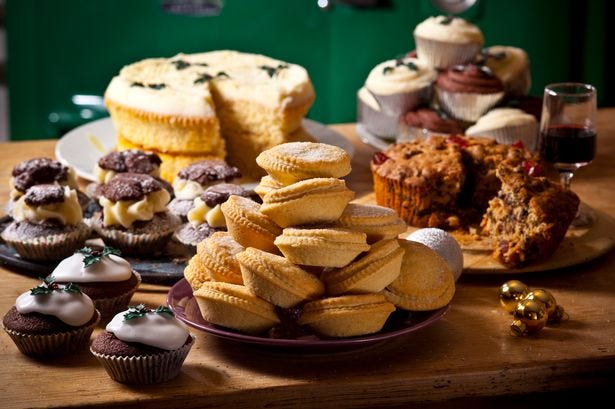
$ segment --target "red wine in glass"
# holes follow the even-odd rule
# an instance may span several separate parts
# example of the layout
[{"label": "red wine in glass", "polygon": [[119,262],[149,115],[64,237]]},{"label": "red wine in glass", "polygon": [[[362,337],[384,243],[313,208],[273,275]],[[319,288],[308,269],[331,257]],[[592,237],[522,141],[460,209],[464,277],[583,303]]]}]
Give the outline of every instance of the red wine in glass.
[{"label": "red wine in glass", "polygon": [[575,170],[590,163],[594,158],[596,151],[596,134],[594,130],[583,127],[579,125],[569,124],[563,125],[553,125],[541,131],[540,146],[540,153],[543,159],[555,165],[557,169]]}]

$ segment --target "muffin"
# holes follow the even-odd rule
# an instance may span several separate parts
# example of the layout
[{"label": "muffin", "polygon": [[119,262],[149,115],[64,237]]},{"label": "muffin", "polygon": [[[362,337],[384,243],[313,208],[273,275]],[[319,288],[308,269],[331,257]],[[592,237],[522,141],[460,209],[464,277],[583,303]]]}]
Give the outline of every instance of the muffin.
[{"label": "muffin", "polygon": [[170,195],[159,181],[148,175],[129,173],[119,173],[101,187],[101,196],[99,200],[103,210],[95,215],[93,222],[93,227],[107,245],[117,248],[127,255],[152,257],[156,253],[162,251],[175,230],[180,224],[180,219],[167,211],[166,206],[170,199]]},{"label": "muffin", "polygon": [[538,122],[534,116],[519,109],[511,108],[497,108],[491,110],[479,118],[477,122],[466,130],[466,135],[471,136],[481,136],[495,139],[498,143],[509,144],[517,143],[521,142],[525,148],[533,151],[537,149],[538,129]]},{"label": "muffin", "polygon": [[441,110],[434,109],[424,106],[411,111],[409,111],[400,117],[397,138],[397,142],[401,142],[416,139],[423,139],[434,134],[444,135],[463,134],[463,123],[445,113]]},{"label": "muffin", "polygon": [[184,324],[177,319],[168,307],[160,306],[155,309],[151,309],[141,304],[129,308],[125,311],[116,314],[103,331],[93,340],[90,350],[114,381],[123,383],[150,384],[165,382],[178,376],[184,361],[195,341],[195,337],[191,335]]},{"label": "muffin", "polygon": [[109,318],[117,313],[126,309],[132,296],[137,289],[141,281],[140,275],[132,269],[130,263],[120,256],[120,251],[110,247],[99,249],[85,247],[77,250],[74,254],[60,262],[50,275],[58,283],[65,283],[72,282],[78,284],[82,292],[89,296],[94,302],[96,309],[100,312],[103,319]]},{"label": "muffin", "polygon": [[1,234],[2,239],[9,245],[14,248],[21,257],[28,260],[45,261],[59,260],[72,254],[74,250],[81,247],[90,235],[90,228],[84,223],[82,210],[79,204],[76,191],[68,187],[57,184],[32,185],[14,204],[12,214],[13,220]]},{"label": "muffin", "polygon": [[4,315],[2,323],[4,329],[15,343],[22,354],[46,358],[50,358],[86,348],[88,344],[92,333],[100,318],[100,314],[95,308],[93,301],[74,284],[57,285],[52,278],[48,276],[42,284],[22,294],[17,298],[14,306]]},{"label": "muffin", "polygon": [[174,234],[174,238],[192,251],[195,251],[197,244],[217,231],[226,231],[226,221],[221,209],[221,204],[227,201],[230,195],[236,195],[246,197],[255,200],[261,200],[252,190],[245,189],[240,185],[228,183],[221,183],[209,187],[193,200],[193,207],[188,211],[187,216],[188,222],[183,224]]},{"label": "muffin", "polygon": [[229,165],[223,160],[212,159],[200,161],[191,164],[179,171],[173,182],[173,189],[175,197],[168,205],[169,211],[173,214],[182,218],[183,221],[187,220],[187,214],[192,209],[194,200],[206,189],[210,186],[221,183],[232,183],[237,182],[241,178],[241,174],[238,168]]},{"label": "muffin", "polygon": [[428,18],[416,26],[413,35],[415,40],[418,57],[429,65],[439,69],[445,69],[460,64],[472,61],[481,49],[484,43],[483,35],[478,27],[461,18],[453,16],[437,16]]},{"label": "muffin", "polygon": [[459,120],[470,122],[475,122],[486,112],[500,102],[504,95],[504,89],[501,80],[494,75],[487,66],[473,64],[457,65],[440,74],[435,85],[435,90],[437,102],[440,108],[448,114]]},{"label": "muffin", "polygon": [[365,85],[358,93],[358,122],[363,124],[368,131],[380,137],[390,137],[396,134],[399,117],[408,110],[412,110],[418,105],[430,102],[432,91],[432,85],[437,77],[437,72],[424,62],[414,58],[403,58],[399,59],[386,61],[375,66],[370,72],[366,80]]},{"label": "muffin", "polygon": [[504,88],[507,97],[517,97],[527,95],[531,86],[531,76],[529,66],[529,59],[527,54],[523,49],[515,47],[497,45],[483,49],[477,58],[477,62],[486,65],[492,72],[497,77],[502,81]]},{"label": "muffin", "polygon": [[11,176],[9,180],[10,194],[10,200],[7,204],[7,213],[11,214],[14,203],[32,186],[42,184],[56,184],[69,187],[77,192],[77,197],[82,208],[85,211],[91,202],[87,195],[79,190],[74,169],[64,165],[58,161],[44,157],[38,157],[23,161],[18,164],[12,169]]}]

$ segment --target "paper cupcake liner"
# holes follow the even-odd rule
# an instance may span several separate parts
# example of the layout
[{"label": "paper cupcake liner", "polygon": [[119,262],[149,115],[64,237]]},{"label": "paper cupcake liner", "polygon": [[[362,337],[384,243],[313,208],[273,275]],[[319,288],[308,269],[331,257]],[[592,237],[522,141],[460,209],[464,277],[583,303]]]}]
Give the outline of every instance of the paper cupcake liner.
[{"label": "paper cupcake liner", "polygon": [[103,320],[110,318],[122,311],[126,310],[134,293],[136,292],[142,280],[140,274],[133,270],[133,274],[137,277],[137,283],[134,288],[127,292],[118,296],[114,297],[98,299],[93,299],[96,308],[100,313]]},{"label": "paper cupcake liner", "polygon": [[472,93],[454,92],[446,91],[436,86],[436,95],[439,106],[443,110],[448,114],[459,120],[471,122],[475,122],[486,112],[497,104],[504,97],[504,92],[485,94]]},{"label": "paper cupcake liner", "polygon": [[378,137],[393,137],[396,135],[399,118],[399,114],[394,116],[385,114],[382,112],[374,109],[365,103],[358,97],[357,106],[357,121],[363,124],[368,131]]},{"label": "paper cupcake liner", "polygon": [[418,58],[433,67],[441,69],[445,69],[459,64],[463,64],[473,60],[480,51],[482,47],[482,43],[473,43],[463,44],[447,43],[415,36],[416,49]]},{"label": "paper cupcake liner", "polygon": [[154,355],[149,355],[126,357],[103,354],[94,351],[90,348],[92,353],[102,365],[108,374],[114,381],[122,383],[149,384],[162,383],[178,376],[184,361],[195,341],[195,337],[190,335],[191,341],[177,349]]},{"label": "paper cupcake liner", "polygon": [[117,229],[100,227],[100,218],[96,222],[96,230],[106,245],[114,247],[118,249],[125,255],[141,257],[146,256],[150,257],[155,253],[163,250],[167,243],[173,235],[175,229],[179,223],[169,223],[169,227],[165,230],[149,233],[137,234]]},{"label": "paper cupcake liner", "polygon": [[472,136],[478,136],[491,138],[502,144],[507,144],[509,145],[521,141],[526,149],[532,151],[536,151],[538,134],[538,123],[529,123],[527,124],[523,124],[503,127],[498,129],[488,130],[478,132],[467,135]]},{"label": "paper cupcake liner", "polygon": [[77,230],[64,233],[38,237],[21,241],[11,238],[3,237],[4,241],[16,250],[19,255],[24,259],[40,261],[51,261],[60,260],[69,256],[77,249],[82,247],[85,242],[89,237],[91,232],[90,228],[84,223],[77,224]]},{"label": "paper cupcake liner", "polygon": [[27,334],[11,330],[3,326],[4,329],[14,342],[21,353],[30,356],[40,357],[45,356],[56,356],[83,349],[89,344],[91,334],[101,318],[101,314],[96,310],[97,317],[89,326],[76,329],[71,331],[54,334],[44,335],[37,335]]}]

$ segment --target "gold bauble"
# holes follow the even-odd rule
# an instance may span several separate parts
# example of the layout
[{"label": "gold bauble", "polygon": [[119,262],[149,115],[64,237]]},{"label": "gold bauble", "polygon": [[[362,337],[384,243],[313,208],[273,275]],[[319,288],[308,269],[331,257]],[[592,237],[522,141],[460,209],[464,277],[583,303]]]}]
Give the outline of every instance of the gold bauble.
[{"label": "gold bauble", "polygon": [[529,299],[538,301],[543,303],[547,311],[549,323],[555,323],[561,321],[563,317],[564,313],[564,309],[560,306],[558,306],[556,301],[554,297],[548,290],[542,289],[533,290],[526,295],[525,299]]},{"label": "gold bauble", "polygon": [[516,335],[520,336],[535,333],[541,330],[545,325],[548,318],[548,314],[545,306],[542,302],[531,299],[524,299],[519,302],[513,312],[513,317],[514,319],[511,325],[511,331]]},{"label": "gold bauble", "polygon": [[501,305],[506,311],[511,312],[515,309],[518,302],[525,298],[525,297],[530,291],[529,287],[525,284],[518,280],[509,280],[503,284],[500,288],[499,293],[499,300]]}]

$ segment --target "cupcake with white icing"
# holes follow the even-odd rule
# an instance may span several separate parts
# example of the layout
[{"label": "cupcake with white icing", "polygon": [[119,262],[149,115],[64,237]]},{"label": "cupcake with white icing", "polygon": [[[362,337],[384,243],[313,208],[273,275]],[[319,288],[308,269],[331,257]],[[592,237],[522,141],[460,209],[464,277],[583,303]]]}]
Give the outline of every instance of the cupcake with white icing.
[{"label": "cupcake with white icing", "polygon": [[498,45],[489,47],[483,49],[477,58],[477,62],[481,63],[487,66],[495,76],[499,78],[503,83],[505,92],[508,97],[517,97],[527,95],[531,86],[531,76],[529,66],[530,62],[527,54],[523,49],[515,47]]},{"label": "cupcake with white icing", "polygon": [[93,301],[74,284],[59,285],[51,278],[47,278],[42,284],[23,293],[17,298],[14,306],[4,315],[2,323],[4,329],[15,343],[19,350],[26,355],[49,358],[86,348],[88,344],[92,333],[100,318],[100,314],[95,308]]},{"label": "cupcake with white icing", "polygon": [[140,275],[133,270],[129,262],[120,256],[120,251],[111,247],[97,248],[85,247],[77,250],[74,254],[60,262],[50,275],[58,283],[65,283],[72,282],[78,284],[82,292],[86,294],[94,301],[96,308],[101,314],[103,319],[110,317],[127,308],[132,296],[137,289],[141,281]]},{"label": "cupcake with white icing", "polygon": [[494,139],[499,143],[506,144],[522,143],[524,147],[530,150],[536,150],[536,146],[538,135],[538,122],[534,116],[519,109],[511,108],[495,108],[479,118],[477,122],[466,130],[466,135],[488,137]]},{"label": "cupcake with white icing", "polygon": [[56,184],[42,184],[32,186],[14,202],[12,210],[13,221],[4,230],[1,235],[2,239],[9,245],[13,247],[22,258],[30,260],[45,261],[59,260],[71,254],[76,249],[81,247],[92,232],[83,219],[82,209],[79,203],[77,192],[69,187]]},{"label": "cupcake with white icing", "polygon": [[370,72],[363,87],[358,92],[358,122],[364,125],[368,131],[379,137],[394,137],[397,132],[398,122],[401,115],[421,104],[428,103],[431,98],[432,85],[437,77],[437,72],[425,63],[415,58],[407,58],[389,60],[376,65]]},{"label": "cupcake with white icing", "polygon": [[463,64],[472,61],[484,45],[484,38],[480,28],[459,17],[442,15],[428,18],[416,26],[413,34],[416,44],[417,57],[429,65],[439,69],[445,69],[458,64]]},{"label": "cupcake with white icing", "polygon": [[169,213],[166,207],[170,198],[170,194],[158,180],[148,175],[132,173],[121,173],[116,175],[108,182],[101,186],[101,195],[99,201],[103,211],[95,215],[92,223],[95,230],[101,237],[106,245],[120,249],[124,255],[143,256],[151,257],[162,251],[175,230],[181,223],[179,218]]},{"label": "cupcake with white icing", "polygon": [[150,384],[164,382],[177,376],[186,357],[194,343],[195,337],[190,334],[186,326],[176,318],[171,310],[167,307],[161,306],[153,310],[143,304],[129,308],[125,311],[119,313],[107,324],[106,329],[97,336],[92,343],[90,350],[102,365],[113,380],[124,383]]}]

